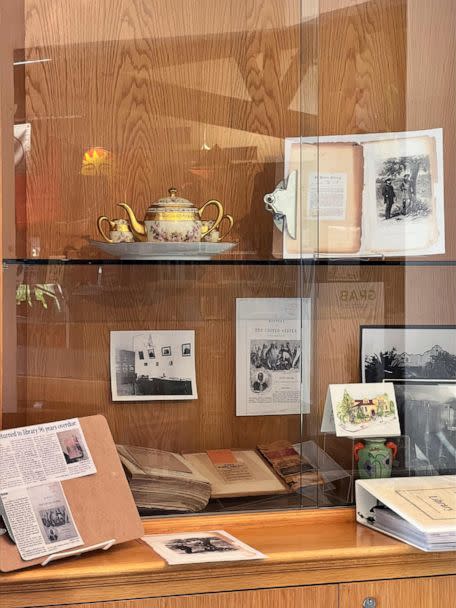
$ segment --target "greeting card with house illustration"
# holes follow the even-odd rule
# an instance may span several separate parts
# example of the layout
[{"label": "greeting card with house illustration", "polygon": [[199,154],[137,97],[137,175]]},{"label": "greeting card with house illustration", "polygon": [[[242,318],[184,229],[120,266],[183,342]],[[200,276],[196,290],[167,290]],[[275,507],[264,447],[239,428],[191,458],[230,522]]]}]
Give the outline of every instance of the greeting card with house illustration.
[{"label": "greeting card with house illustration", "polygon": [[397,436],[401,434],[394,388],[393,383],[367,383],[365,384],[349,384],[329,385],[326,400],[321,431],[325,433],[334,433],[338,436],[358,438],[363,437],[386,437]]}]

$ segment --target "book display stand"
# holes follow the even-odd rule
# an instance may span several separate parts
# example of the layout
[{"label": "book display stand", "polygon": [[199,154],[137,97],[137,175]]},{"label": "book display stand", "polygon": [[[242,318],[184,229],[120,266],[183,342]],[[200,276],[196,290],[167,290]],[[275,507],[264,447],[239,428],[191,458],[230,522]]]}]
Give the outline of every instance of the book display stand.
[{"label": "book display stand", "polygon": [[0,537],[0,571],[5,572],[21,569],[40,564],[45,566],[56,560],[100,549],[106,550],[114,545],[139,538],[145,533],[116,450],[106,419],[100,415],[78,419],[97,471],[95,474],[62,481],[62,486],[84,544],[74,549],[60,552],[27,561],[22,559],[16,546],[6,534]]}]

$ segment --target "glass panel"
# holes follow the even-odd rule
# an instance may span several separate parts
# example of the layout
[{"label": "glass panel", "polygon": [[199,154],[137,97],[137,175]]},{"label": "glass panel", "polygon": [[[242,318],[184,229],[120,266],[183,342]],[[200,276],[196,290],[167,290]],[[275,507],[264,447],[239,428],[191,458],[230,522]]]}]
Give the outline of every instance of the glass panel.
[{"label": "glass panel", "polygon": [[[454,194],[454,99],[455,16],[452,0],[121,0],[114,13],[109,0],[85,3],[68,0],[4,0],[0,36],[1,187],[3,206],[3,428],[100,413],[107,417],[116,442],[185,454],[201,454],[228,488],[228,475],[238,475],[245,491],[219,491],[202,510],[212,511],[343,505],[353,503],[355,479],[373,468],[355,445],[373,438],[364,433],[344,437],[321,430],[328,385],[364,382],[364,368],[379,355],[381,371],[375,381],[394,380],[401,426],[400,434],[386,433],[380,447],[395,476],[455,472],[454,418],[456,264]],[[254,490],[238,450],[250,451],[280,490]],[[394,327],[395,332],[369,352],[363,349],[362,327]],[[114,341],[111,355],[111,332],[134,332],[127,343]],[[239,314],[242,299],[249,299],[247,325]],[[363,414],[378,419],[377,403]],[[428,381],[421,394],[411,380]],[[152,511],[166,514],[175,501]],[[162,206],[147,208],[168,196],[166,211]],[[429,376],[439,363],[438,378]],[[218,201],[197,213],[207,201]]]},{"label": "glass panel", "polygon": [[[109,0],[86,3],[25,0],[23,7],[8,5],[17,30],[4,66],[15,102],[2,113],[15,136],[15,210],[11,204],[10,233],[4,243],[5,347],[12,354],[4,370],[15,381],[4,386],[4,428],[101,413],[107,417],[116,443],[186,454],[200,454],[227,488],[214,493],[206,511],[283,508],[316,505],[316,495],[292,491],[255,450],[260,444],[268,454],[272,443],[301,446],[302,410],[310,405],[311,334],[314,270],[311,260],[282,260],[280,220],[276,228],[263,200],[284,177],[286,140],[315,132],[317,121],[317,53],[318,3],[295,0],[172,0],[121,1],[113,14]],[[253,311],[265,309],[265,318],[249,320],[238,340],[241,355],[236,363],[237,305],[249,297]],[[219,215],[218,203],[198,215],[188,201],[200,208],[213,198],[224,206],[218,234],[203,239],[203,233]],[[242,465],[242,458],[254,458],[255,471],[228,466],[231,458]],[[169,495],[161,506],[143,513],[169,512],[178,500]],[[267,305],[289,311],[285,330],[280,311],[270,323]],[[173,207],[153,209],[144,224],[147,208],[165,196]],[[243,491],[230,491],[229,474],[241,476]],[[306,73],[302,73],[302,25],[306,31]],[[127,238],[132,232],[137,243],[108,243],[105,239]],[[267,338],[254,339],[255,325],[267,331]],[[293,480],[298,488],[301,464],[294,463]],[[13,154],[1,164],[13,175]],[[301,384],[300,373],[304,356],[308,378]],[[181,337],[180,331],[195,332],[194,337]],[[194,360],[197,382],[191,375]],[[236,386],[241,375],[245,386]]]}]

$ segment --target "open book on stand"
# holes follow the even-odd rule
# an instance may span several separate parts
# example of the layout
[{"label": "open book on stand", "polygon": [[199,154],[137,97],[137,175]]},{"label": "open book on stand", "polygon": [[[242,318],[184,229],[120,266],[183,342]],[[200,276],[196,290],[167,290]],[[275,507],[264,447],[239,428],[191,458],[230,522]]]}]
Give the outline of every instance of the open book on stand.
[{"label": "open book on stand", "polygon": [[447,551],[456,550],[456,474],[447,476],[433,476],[360,480],[356,480],[356,516],[358,522],[425,551]]},{"label": "open book on stand", "polygon": [[443,194],[443,138],[441,129],[423,131],[309,138],[287,138],[285,145],[285,173],[288,177],[287,181],[281,182],[275,191],[265,196],[266,209],[274,213],[275,225],[273,243],[273,256],[283,258],[294,258],[319,256],[336,257],[431,255],[445,253],[444,199]]}]

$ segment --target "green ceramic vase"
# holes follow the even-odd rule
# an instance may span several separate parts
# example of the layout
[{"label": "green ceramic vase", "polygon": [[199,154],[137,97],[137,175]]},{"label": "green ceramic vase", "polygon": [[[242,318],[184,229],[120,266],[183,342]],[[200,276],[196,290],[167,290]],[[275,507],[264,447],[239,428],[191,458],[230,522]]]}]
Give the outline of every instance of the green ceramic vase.
[{"label": "green ceramic vase", "polygon": [[386,478],[391,477],[393,461],[397,453],[397,448],[396,444],[383,438],[377,438],[373,439],[367,439],[354,445],[354,452],[355,462],[357,462],[359,475],[361,479],[369,479]]}]

